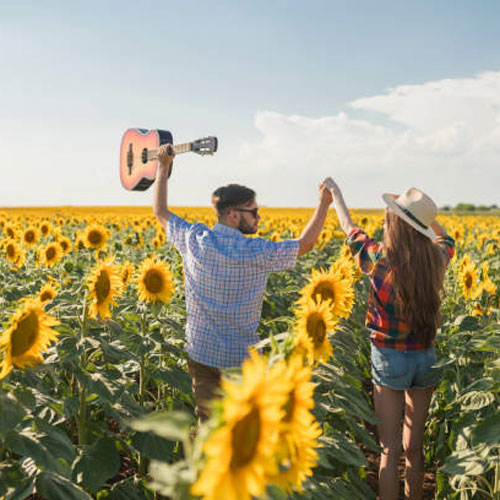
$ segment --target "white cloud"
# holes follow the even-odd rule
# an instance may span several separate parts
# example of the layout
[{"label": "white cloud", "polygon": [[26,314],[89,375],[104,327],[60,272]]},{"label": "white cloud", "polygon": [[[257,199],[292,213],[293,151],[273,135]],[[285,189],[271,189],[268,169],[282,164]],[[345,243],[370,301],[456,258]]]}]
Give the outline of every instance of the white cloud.
[{"label": "white cloud", "polygon": [[[260,203],[267,205],[300,206],[314,204],[316,184],[325,176],[331,175],[342,185],[351,206],[380,206],[379,196],[382,191],[400,191],[411,185],[419,187],[433,196],[439,205],[464,201],[480,204],[500,203],[500,72],[486,72],[471,78],[449,79],[416,85],[408,85],[391,88],[385,94],[357,99],[347,105],[370,118],[353,119],[345,111],[336,115],[317,118],[293,115],[289,116],[269,111],[262,111],[256,114],[255,125],[262,137],[257,143],[245,143],[240,150],[241,171],[249,184],[258,188]],[[383,123],[372,112],[378,112],[385,119]],[[394,128],[387,124],[387,119],[395,122]]]}]

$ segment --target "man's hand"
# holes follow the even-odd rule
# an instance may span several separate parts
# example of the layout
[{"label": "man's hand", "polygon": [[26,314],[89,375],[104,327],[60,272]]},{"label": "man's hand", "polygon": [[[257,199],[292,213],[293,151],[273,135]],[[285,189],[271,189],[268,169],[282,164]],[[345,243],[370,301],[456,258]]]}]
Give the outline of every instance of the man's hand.
[{"label": "man's hand", "polygon": [[333,199],[332,193],[331,191],[325,183],[326,179],[323,183],[319,184],[319,203],[322,204],[330,205],[332,203]]},{"label": "man's hand", "polygon": [[165,167],[170,167],[175,156],[175,152],[170,144],[165,144],[160,147],[158,152],[158,156],[157,156],[160,163],[160,166]]}]

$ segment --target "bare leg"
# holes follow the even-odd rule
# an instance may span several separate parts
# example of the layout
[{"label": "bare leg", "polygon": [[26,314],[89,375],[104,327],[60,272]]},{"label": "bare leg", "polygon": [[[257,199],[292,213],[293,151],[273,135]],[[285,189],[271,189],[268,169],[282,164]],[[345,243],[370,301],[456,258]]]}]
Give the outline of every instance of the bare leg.
[{"label": "bare leg", "polygon": [[397,500],[399,492],[398,463],[401,450],[401,433],[400,429],[404,406],[404,391],[394,390],[384,386],[374,385],[374,405],[376,415],[379,421],[378,428],[380,443],[382,450],[379,471],[379,496],[381,500]]},{"label": "bare leg", "polygon": [[425,426],[430,403],[434,389],[434,387],[423,389],[411,389],[405,392],[406,399],[404,424],[403,429],[403,447],[406,461],[405,480],[405,496],[412,500],[418,500],[422,499],[424,468],[423,443]]}]

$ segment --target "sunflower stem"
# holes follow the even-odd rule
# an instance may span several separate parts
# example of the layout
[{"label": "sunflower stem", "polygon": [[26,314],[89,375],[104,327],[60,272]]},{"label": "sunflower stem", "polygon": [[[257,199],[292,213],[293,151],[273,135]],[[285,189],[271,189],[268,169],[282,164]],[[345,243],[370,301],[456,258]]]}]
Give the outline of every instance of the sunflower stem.
[{"label": "sunflower stem", "polygon": [[[87,444],[87,431],[86,427],[87,413],[86,403],[87,393],[85,385],[80,380],[79,385],[80,389],[79,394],[79,409],[77,419],[78,440],[80,445],[84,445]],[[86,335],[87,321],[87,294],[85,291],[81,323],[81,330],[80,341],[82,342]],[[80,360],[80,368],[83,375],[86,370],[87,359],[86,354],[85,346],[83,346],[83,351]]]},{"label": "sunflower stem", "polygon": [[[139,384],[139,402],[142,408],[144,406],[145,398],[146,377],[145,364],[145,356],[142,352],[140,361]],[[147,469],[147,459],[143,453],[139,453],[139,460],[138,469],[139,475],[145,477]],[[141,325],[140,332],[142,339],[143,344],[146,337],[146,308],[144,307],[141,317]]]},{"label": "sunflower stem", "polygon": [[[139,392],[139,401],[141,406],[143,406],[145,397],[146,378],[145,363],[145,356],[143,352],[141,355],[140,367]],[[144,308],[141,318],[141,329],[140,331],[143,343],[146,338],[146,309]]]}]

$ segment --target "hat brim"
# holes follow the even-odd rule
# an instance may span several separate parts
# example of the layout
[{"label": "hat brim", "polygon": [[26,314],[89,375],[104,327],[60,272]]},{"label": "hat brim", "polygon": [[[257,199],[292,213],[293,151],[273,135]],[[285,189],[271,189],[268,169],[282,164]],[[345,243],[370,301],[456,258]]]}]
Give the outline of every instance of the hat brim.
[{"label": "hat brim", "polygon": [[382,198],[386,204],[393,212],[419,232],[423,234],[432,240],[436,240],[436,235],[434,231],[430,227],[424,228],[420,226],[403,212],[403,211],[395,201],[392,195],[388,193],[383,193]]}]

